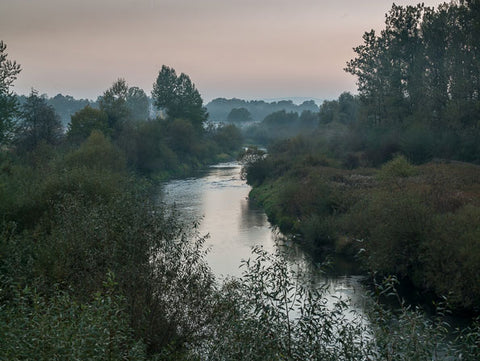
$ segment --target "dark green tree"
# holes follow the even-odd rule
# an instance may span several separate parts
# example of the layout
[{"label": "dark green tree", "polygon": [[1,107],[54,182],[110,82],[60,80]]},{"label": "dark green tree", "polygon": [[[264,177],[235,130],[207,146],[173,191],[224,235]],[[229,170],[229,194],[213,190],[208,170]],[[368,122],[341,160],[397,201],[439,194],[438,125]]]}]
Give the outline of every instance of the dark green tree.
[{"label": "dark green tree", "polygon": [[9,142],[13,136],[14,118],[18,115],[17,102],[16,98],[10,88],[21,70],[20,65],[13,61],[7,59],[6,46],[3,41],[0,40],[0,147]]},{"label": "dark green tree", "polygon": [[58,144],[63,136],[63,130],[61,122],[53,107],[48,105],[45,98],[38,96],[38,92],[32,89],[31,93],[26,102],[22,107],[22,120],[20,125],[20,129],[18,133],[18,144],[21,149],[29,151],[35,149],[40,142],[44,142],[51,145]]},{"label": "dark green tree", "polygon": [[263,122],[264,124],[271,127],[286,126],[293,126],[297,122],[299,117],[297,113],[293,112],[286,112],[285,110],[281,110],[270,114],[264,118]]},{"label": "dark green tree", "polygon": [[207,118],[206,110],[203,106],[203,101],[198,91],[187,75],[183,73],[178,76],[173,68],[163,65],[161,70],[153,86],[152,96],[154,101],[154,105],[159,109],[165,110],[168,117],[172,119],[177,118],[183,118],[190,121],[198,132],[203,129],[203,124]]},{"label": "dark green tree", "polygon": [[319,113],[317,112],[313,112],[309,110],[303,110],[299,118],[299,126],[305,130],[311,130],[318,126],[319,120]]},{"label": "dark green tree", "polygon": [[182,118],[177,118],[168,124],[167,131],[167,143],[170,149],[171,149],[176,153],[183,157],[195,154],[195,149],[199,141],[197,134],[193,125],[190,121]]},{"label": "dark green tree", "polygon": [[88,105],[73,115],[72,114],[70,123],[68,126],[67,135],[70,140],[77,143],[83,142],[85,140],[89,137],[93,130],[99,130],[105,135],[109,134],[110,130],[108,126],[108,116],[103,110],[95,109]]},{"label": "dark green tree", "polygon": [[329,123],[334,121],[338,121],[339,115],[339,102],[336,100],[330,100],[332,101],[325,100],[322,104],[320,108],[319,114],[319,118],[322,123]]},{"label": "dark green tree", "polygon": [[222,151],[227,152],[236,150],[240,148],[242,144],[243,140],[242,134],[239,128],[232,124],[227,125],[223,125],[217,128],[214,137],[215,141]]},{"label": "dark green tree", "polygon": [[123,123],[128,120],[130,116],[130,112],[127,104],[127,100],[129,88],[125,80],[120,78],[108,89],[104,93],[99,100],[100,109],[106,113],[108,117],[108,124],[111,129],[120,129]]},{"label": "dark green tree", "polygon": [[360,98],[364,106],[362,112],[371,125],[418,122],[440,129],[446,126],[457,129],[478,128],[479,124],[478,112],[480,108],[480,34],[478,1],[459,1],[440,5],[437,9],[426,7],[422,4],[414,6],[401,6],[393,5],[386,17],[385,28],[378,34],[373,30],[364,34],[364,43],[354,49],[357,54],[356,58],[348,62],[345,70],[356,76]]},{"label": "dark green tree", "polygon": [[319,116],[321,123],[329,123],[333,121],[337,121],[346,124],[355,122],[357,119],[357,115],[360,105],[358,98],[347,92],[343,92],[339,97],[338,100],[324,101],[320,107]]},{"label": "dark green tree", "polygon": [[403,122],[408,115],[421,106],[423,74],[425,73],[423,43],[420,30],[425,8],[422,4],[415,6],[398,6],[394,4],[386,16],[385,27],[378,36],[374,30],[363,34],[364,44],[353,49],[358,56],[347,63],[346,71],[357,76],[357,82],[360,95],[367,108],[370,122],[374,124],[383,123],[396,123]]}]

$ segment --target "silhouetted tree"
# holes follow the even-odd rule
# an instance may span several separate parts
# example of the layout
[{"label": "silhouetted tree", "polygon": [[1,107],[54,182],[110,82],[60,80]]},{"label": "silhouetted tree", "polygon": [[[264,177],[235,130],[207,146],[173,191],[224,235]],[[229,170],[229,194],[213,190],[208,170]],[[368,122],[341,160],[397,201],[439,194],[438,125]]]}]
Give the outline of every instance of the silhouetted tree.
[{"label": "silhouetted tree", "polygon": [[93,130],[97,130],[102,132],[105,135],[109,134],[110,130],[108,126],[108,116],[103,110],[95,109],[87,105],[86,107],[71,116],[71,121],[68,127],[67,135],[70,140],[77,143],[83,142],[85,140],[89,137]]},{"label": "silhouetted tree", "polygon": [[415,6],[401,6],[393,5],[386,17],[385,28],[378,34],[373,30],[364,34],[364,43],[354,49],[357,54],[356,58],[347,63],[346,71],[357,76],[358,89],[369,124],[398,124],[407,121],[415,121],[439,128],[446,126],[458,129],[479,128],[478,111],[480,104],[480,34],[478,2],[472,1],[462,1],[442,4],[436,10],[420,4]]},{"label": "silhouetted tree", "polygon": [[164,109],[169,118],[183,118],[190,121],[198,132],[203,129],[203,124],[207,118],[206,110],[203,106],[203,101],[198,91],[187,75],[183,73],[178,76],[173,68],[163,65],[161,70],[153,86],[152,96],[154,101],[154,105],[159,109]]},{"label": "silhouetted tree", "polygon": [[360,106],[360,102],[357,96],[354,96],[348,92],[344,92],[339,96],[338,100],[324,101],[320,108],[319,116],[322,123],[328,123],[334,121],[340,122],[346,124],[355,122],[357,119],[357,114],[359,110]]},{"label": "silhouetted tree", "polygon": [[18,133],[18,144],[21,149],[29,151],[34,149],[42,141],[48,144],[53,145],[58,144],[63,135],[62,125],[59,116],[55,112],[52,106],[49,106],[43,97],[38,96],[38,92],[32,89],[31,93],[26,102],[22,107],[22,119],[19,132]]},{"label": "silhouetted tree", "polygon": [[221,150],[226,151],[234,151],[240,148],[242,144],[243,140],[242,134],[239,128],[232,124],[227,125],[223,125],[217,128],[214,137],[215,142],[217,143]]},{"label": "silhouetted tree", "polygon": [[128,86],[125,80],[120,78],[108,89],[107,89],[99,100],[100,109],[106,113],[108,117],[108,124],[111,129],[119,129],[123,123],[129,118],[130,114],[128,106],[127,107]]},{"label": "silhouetted tree", "polygon": [[0,40],[0,147],[8,142],[12,138],[14,125],[14,119],[17,114],[18,116],[17,102],[16,97],[10,89],[18,74],[21,70],[20,65],[13,61],[7,59],[6,46],[3,41]]}]

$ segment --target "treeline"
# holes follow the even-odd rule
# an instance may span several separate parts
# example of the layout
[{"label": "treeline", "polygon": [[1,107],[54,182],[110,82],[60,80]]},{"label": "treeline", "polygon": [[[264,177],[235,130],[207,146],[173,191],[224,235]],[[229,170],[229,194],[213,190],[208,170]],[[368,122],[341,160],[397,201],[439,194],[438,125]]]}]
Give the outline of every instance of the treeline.
[{"label": "treeline", "polygon": [[294,104],[291,100],[286,100],[275,102],[255,101],[247,101],[235,98],[231,99],[217,98],[208,103],[206,106],[211,121],[216,122],[229,122],[239,124],[252,121],[257,122],[261,121],[267,116],[272,113],[281,111],[298,113],[299,114],[305,111],[318,112],[318,106],[313,100],[305,101],[299,105]]},{"label": "treeline", "polygon": [[[324,101],[319,110],[316,125],[322,126],[322,131],[331,133],[335,156],[351,166],[379,166],[400,151],[413,163],[418,164],[437,158],[454,159],[476,163],[480,162],[480,133],[479,129],[480,95],[479,13],[478,4],[473,1],[462,1],[439,5],[437,10],[423,5],[411,6],[394,6],[386,16],[385,29],[377,33],[373,30],[364,34],[364,43],[354,49],[357,56],[347,63],[346,71],[356,76],[359,94],[354,96],[345,92],[336,100]],[[263,124],[256,125],[247,136],[264,143],[283,137],[289,132],[278,129],[283,126],[280,113],[278,113],[279,120],[277,129],[272,129]],[[295,129],[295,115],[289,113],[291,129]]]},{"label": "treeline", "polygon": [[318,127],[318,112],[314,112],[307,110],[303,111],[299,114],[295,112],[286,112],[284,109],[267,115],[262,121],[242,128],[243,135],[247,144],[255,144],[265,146],[276,140],[289,138],[296,135],[304,134],[308,134]]},{"label": "treeline", "polygon": [[364,108],[364,121],[374,125],[411,123],[420,122],[437,129],[463,129],[478,128],[478,118],[480,82],[480,56],[479,52],[480,18],[480,8],[476,1],[467,0],[440,5],[437,9],[427,7],[422,4],[415,6],[400,6],[394,5],[386,17],[384,30],[377,34],[373,30],[363,35],[364,43],[354,49],[357,57],[347,63],[346,71],[356,76],[358,80],[358,88]]},{"label": "treeline", "polygon": [[[51,99],[39,95],[35,90],[19,104],[15,103],[13,116],[8,120],[9,126],[4,132],[4,146],[20,155],[25,155],[34,151],[41,144],[68,149],[77,147],[85,141],[93,131],[99,131],[111,141],[121,152],[125,158],[129,169],[152,177],[164,178],[189,174],[194,170],[217,160],[228,159],[242,144],[241,132],[233,125],[206,127],[207,117],[200,96],[188,77],[184,73],[177,77],[173,69],[164,67],[160,73],[157,87],[171,87],[173,82],[181,82],[189,87],[184,93],[175,95],[179,100],[157,92],[154,99],[160,112],[167,110],[163,117],[150,118],[150,100],[143,90],[137,87],[129,87],[125,80],[119,79],[98,98],[98,105],[88,103],[71,116],[67,128],[64,128],[60,117],[52,104],[52,100],[58,100],[59,96]],[[184,107],[192,109],[181,112],[171,110],[174,103],[188,104]],[[77,107],[85,101],[75,101],[71,98],[69,102]],[[159,79],[168,71],[170,79]]]},{"label": "treeline", "polygon": [[323,102],[317,117],[317,129],[311,133],[270,143],[267,156],[254,151],[246,157],[246,179],[253,186],[252,197],[261,202],[272,221],[284,231],[294,234],[299,241],[314,252],[335,251],[357,256],[364,268],[378,276],[395,275],[405,284],[412,285],[424,295],[446,296],[457,311],[480,312],[480,278],[475,270],[480,260],[480,167],[474,164],[480,162],[479,94],[480,38],[478,34],[479,8],[477,2],[464,2],[443,4],[436,10],[419,5],[402,7],[394,5],[386,17],[386,28],[377,36],[373,31],[364,34],[364,44],[356,48],[357,57],[349,62],[346,70],[358,76],[359,96],[343,93],[337,100]]},{"label": "treeline", "polygon": [[[76,99],[69,95],[58,94],[53,97],[49,98],[46,94],[39,95],[46,100],[47,105],[53,107],[55,111],[58,115],[63,126],[66,127],[70,122],[71,116],[82,109],[88,105],[94,108],[98,108],[98,102],[87,99]],[[28,95],[17,95],[17,102],[20,107],[24,105],[27,101]]]},{"label": "treeline", "polygon": [[346,70],[357,77],[359,94],[362,105],[359,118],[363,125],[385,130],[384,138],[392,138],[391,144],[385,144],[385,148],[403,147],[408,157],[416,163],[423,162],[435,157],[454,158],[472,162],[479,162],[480,152],[479,144],[480,74],[479,22],[480,12],[477,2],[472,0],[440,5],[436,10],[422,5],[401,7],[394,5],[386,17],[385,29],[378,34],[373,31],[364,34],[364,43],[356,48],[357,57],[347,63]]}]

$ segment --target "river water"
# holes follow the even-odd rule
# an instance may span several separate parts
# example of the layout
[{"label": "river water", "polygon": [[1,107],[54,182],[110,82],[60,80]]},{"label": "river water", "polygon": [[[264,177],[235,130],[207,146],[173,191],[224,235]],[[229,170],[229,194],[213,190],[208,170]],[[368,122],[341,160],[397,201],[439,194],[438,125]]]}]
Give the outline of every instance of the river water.
[{"label": "river water", "polygon": [[365,290],[361,282],[361,276],[341,273],[326,274],[316,271],[311,259],[290,241],[271,226],[262,208],[248,198],[250,188],[240,176],[241,167],[237,162],[217,164],[203,171],[196,176],[191,178],[170,181],[164,184],[162,194],[162,201],[170,205],[174,205],[182,218],[192,223],[196,221],[200,221],[199,230],[201,235],[208,235],[207,246],[210,250],[207,257],[208,262],[216,277],[220,279],[229,276],[240,276],[242,271],[239,267],[242,259],[246,260],[252,256],[251,251],[253,246],[261,246],[268,251],[274,252],[276,247],[282,247],[286,255],[286,260],[293,267],[301,267],[308,270],[313,283],[319,283],[328,284],[333,303],[336,297],[340,296],[351,300],[353,308],[361,312],[363,307]]}]

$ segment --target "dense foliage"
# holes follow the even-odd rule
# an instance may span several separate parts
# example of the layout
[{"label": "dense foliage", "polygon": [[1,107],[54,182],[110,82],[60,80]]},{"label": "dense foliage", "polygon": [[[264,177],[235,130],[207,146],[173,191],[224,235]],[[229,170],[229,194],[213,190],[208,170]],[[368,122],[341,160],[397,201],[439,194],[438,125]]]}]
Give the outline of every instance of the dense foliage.
[{"label": "dense foliage", "polygon": [[395,274],[422,290],[434,292],[437,296],[450,294],[449,300],[454,306],[478,311],[480,300],[479,279],[475,269],[479,259],[480,190],[479,186],[480,168],[462,163],[433,162],[420,166],[413,166],[402,156],[395,158],[380,169],[362,169],[348,170],[338,167],[338,162],[305,151],[309,146],[311,150],[316,145],[300,138],[279,146],[283,150],[271,148],[268,156],[250,165],[247,171],[247,179],[255,188],[250,195],[262,203],[271,221],[280,227],[282,231],[299,235],[303,245],[314,252],[333,250],[353,255],[362,250],[361,259],[366,268],[384,275]]},{"label": "dense foliage", "polygon": [[[100,98],[98,110],[88,105],[73,115],[66,134],[53,107],[35,91],[22,103],[21,112],[16,113],[16,126],[9,129],[13,142],[0,151],[0,349],[0,359],[80,359],[107,360],[117,359],[140,360],[152,357],[169,359],[185,353],[187,344],[195,344],[205,337],[205,328],[214,317],[214,279],[204,260],[203,238],[196,234],[194,227],[183,224],[174,211],[157,204],[152,194],[155,190],[147,179],[132,174],[132,170],[163,176],[185,173],[220,156],[225,157],[236,152],[242,142],[240,132],[233,126],[198,130],[188,118],[139,119],[138,114],[148,115],[146,96],[139,88],[131,88],[120,78]],[[11,82],[6,78],[2,84],[7,92]]]},{"label": "dense foliage", "polygon": [[59,144],[63,135],[63,131],[61,122],[53,107],[47,104],[46,100],[38,95],[33,89],[30,95],[22,106],[21,120],[18,125],[15,136],[17,151],[30,151],[36,148],[42,141],[46,144],[53,145]]}]

